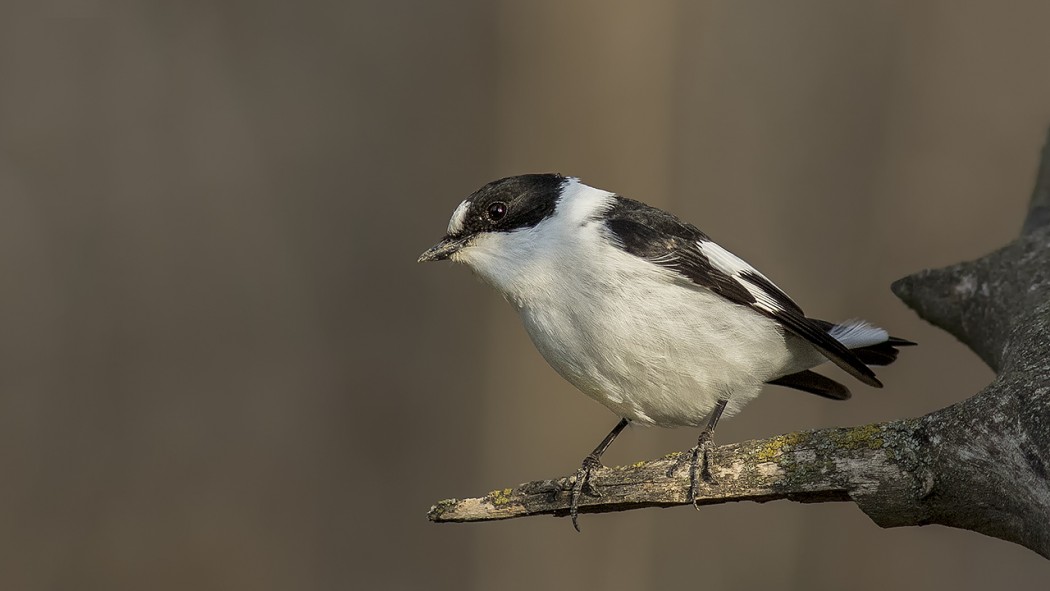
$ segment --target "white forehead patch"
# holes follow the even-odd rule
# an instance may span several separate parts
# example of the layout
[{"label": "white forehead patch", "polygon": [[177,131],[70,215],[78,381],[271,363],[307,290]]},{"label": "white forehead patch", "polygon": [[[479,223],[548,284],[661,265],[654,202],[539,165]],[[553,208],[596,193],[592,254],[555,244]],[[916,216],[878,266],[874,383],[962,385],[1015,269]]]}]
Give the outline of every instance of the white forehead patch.
[{"label": "white forehead patch", "polygon": [[450,220],[447,230],[447,234],[452,235],[462,232],[468,208],[468,201],[464,200],[455,210]]}]

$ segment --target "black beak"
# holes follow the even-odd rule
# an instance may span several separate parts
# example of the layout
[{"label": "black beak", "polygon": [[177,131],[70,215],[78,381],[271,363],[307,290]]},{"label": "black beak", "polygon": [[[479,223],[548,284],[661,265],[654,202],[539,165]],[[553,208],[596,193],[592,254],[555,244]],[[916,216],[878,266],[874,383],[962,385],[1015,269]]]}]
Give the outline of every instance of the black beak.
[{"label": "black beak", "polygon": [[455,239],[447,237],[420,255],[417,262],[423,262],[443,260],[447,259],[462,248],[467,245],[467,239],[463,238]]}]

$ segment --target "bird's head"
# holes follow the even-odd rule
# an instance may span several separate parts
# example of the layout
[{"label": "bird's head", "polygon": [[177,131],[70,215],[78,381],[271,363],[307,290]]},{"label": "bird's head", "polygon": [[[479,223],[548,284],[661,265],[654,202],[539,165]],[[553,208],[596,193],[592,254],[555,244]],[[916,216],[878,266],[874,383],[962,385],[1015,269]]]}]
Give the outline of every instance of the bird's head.
[{"label": "bird's head", "polygon": [[490,182],[473,193],[456,208],[449,223],[445,238],[419,256],[418,262],[434,261],[447,259],[466,264],[497,287],[504,287],[503,276],[514,273],[520,265],[524,265],[539,239],[532,230],[543,221],[553,216],[563,191],[573,179],[557,174],[550,173],[513,176]]}]

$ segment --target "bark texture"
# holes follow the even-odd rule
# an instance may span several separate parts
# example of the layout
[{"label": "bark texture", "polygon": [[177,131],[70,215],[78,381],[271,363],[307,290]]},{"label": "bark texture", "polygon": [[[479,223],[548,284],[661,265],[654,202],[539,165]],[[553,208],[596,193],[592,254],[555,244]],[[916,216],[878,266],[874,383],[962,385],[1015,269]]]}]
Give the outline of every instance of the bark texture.
[{"label": "bark texture", "polygon": [[[925,416],[857,427],[801,432],[719,447],[714,451],[711,467],[718,486],[701,485],[698,504],[786,499],[802,502],[853,501],[880,526],[889,527],[935,523],[974,531],[1021,544],[1050,559],[1050,236],[1050,140],[1048,136],[1022,235],[1006,246],[977,260],[913,274],[892,284],[894,293],[926,320],[959,338],[996,371],[997,379],[973,397]],[[604,512],[687,504],[688,471],[666,476],[674,455],[629,466],[601,468],[591,477],[603,496],[582,498],[580,512]],[[433,506],[427,516],[433,521],[480,521],[545,514],[567,515],[574,476],[531,482],[468,499],[448,499]]]}]

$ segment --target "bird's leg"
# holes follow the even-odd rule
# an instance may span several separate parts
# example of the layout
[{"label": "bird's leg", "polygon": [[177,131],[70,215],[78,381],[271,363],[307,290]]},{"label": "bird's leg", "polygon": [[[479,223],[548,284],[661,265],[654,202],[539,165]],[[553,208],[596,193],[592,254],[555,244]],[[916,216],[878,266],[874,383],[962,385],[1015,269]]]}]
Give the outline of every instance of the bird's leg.
[{"label": "bird's leg", "polygon": [[629,419],[623,418],[619,422],[593,451],[585,457],[580,468],[575,475],[575,480],[572,492],[570,507],[570,515],[573,525],[577,532],[581,531],[577,522],[578,514],[578,506],[580,498],[585,489],[590,496],[601,497],[600,493],[590,482],[592,471],[603,466],[599,460],[609,446],[629,423]]},{"label": "bird's leg", "polygon": [[689,501],[697,508],[699,508],[696,502],[699,491],[699,480],[702,479],[709,484],[717,485],[710,471],[710,455],[714,448],[713,439],[714,430],[729,400],[720,399],[712,411],[707,424],[698,437],[697,445],[686,453],[680,455],[675,464],[668,470],[667,474],[670,478],[687,460],[690,465],[690,486],[688,496]]}]

